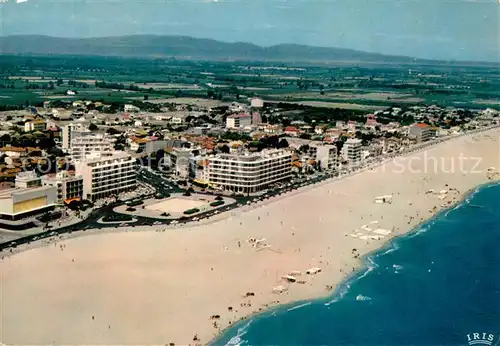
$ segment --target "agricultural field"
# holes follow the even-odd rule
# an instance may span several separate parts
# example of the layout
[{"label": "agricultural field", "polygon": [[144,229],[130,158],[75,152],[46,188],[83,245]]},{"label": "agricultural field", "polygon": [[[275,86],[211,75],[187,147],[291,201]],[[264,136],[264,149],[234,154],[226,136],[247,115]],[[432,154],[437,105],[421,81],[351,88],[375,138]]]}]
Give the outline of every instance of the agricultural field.
[{"label": "agricultural field", "polygon": [[[486,64],[455,66],[439,63],[432,65],[344,65],[320,66],[278,63],[183,61],[172,59],[135,59],[71,56],[36,57],[16,56],[0,56],[0,107],[20,107],[28,105],[38,105],[48,100],[73,100],[84,99],[108,103],[123,104],[138,101],[147,101],[154,104],[169,103],[186,103],[216,106],[223,102],[245,101],[251,97],[260,97],[269,102],[288,102],[347,109],[380,109],[392,106],[402,106],[432,104],[474,108],[499,107],[500,76],[498,66]],[[68,90],[74,91],[77,95],[67,95]]]}]

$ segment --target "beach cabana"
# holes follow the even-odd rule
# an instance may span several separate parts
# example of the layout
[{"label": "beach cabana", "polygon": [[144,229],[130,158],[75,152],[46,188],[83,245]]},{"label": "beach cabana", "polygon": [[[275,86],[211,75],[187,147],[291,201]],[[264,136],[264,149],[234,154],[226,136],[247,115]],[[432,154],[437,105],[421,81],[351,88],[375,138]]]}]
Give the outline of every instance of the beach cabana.
[{"label": "beach cabana", "polygon": [[290,275],[284,275],[286,276],[282,276],[282,280],[283,279],[287,281],[292,283],[296,282],[297,279],[294,276]]},{"label": "beach cabana", "polygon": [[306,271],[306,274],[310,274],[310,275],[319,273],[320,271],[321,273],[321,268],[317,267],[313,267],[315,268],[311,268]]}]

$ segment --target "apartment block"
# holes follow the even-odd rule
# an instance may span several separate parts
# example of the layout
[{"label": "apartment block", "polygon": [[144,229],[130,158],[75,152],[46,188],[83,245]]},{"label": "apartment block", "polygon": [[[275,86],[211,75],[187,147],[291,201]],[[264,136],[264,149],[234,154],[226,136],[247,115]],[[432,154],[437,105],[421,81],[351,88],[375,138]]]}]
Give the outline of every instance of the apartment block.
[{"label": "apartment block", "polygon": [[175,174],[182,178],[187,178],[189,174],[190,157],[192,156],[192,150],[184,148],[174,148],[165,152],[165,164],[171,167]]},{"label": "apartment block", "polygon": [[345,142],[343,147],[342,149],[344,154],[344,158],[347,160],[350,165],[355,166],[360,164],[362,159],[362,142],[360,139],[356,139],[350,138]]},{"label": "apartment block", "polygon": [[418,142],[423,142],[431,140],[432,138],[436,136],[436,129],[427,124],[423,123],[413,124],[409,129],[409,137],[413,138]]},{"label": "apartment block", "polygon": [[72,139],[78,137],[92,134],[90,130],[86,127],[81,124],[75,124],[71,123],[62,127],[62,134],[61,132],[62,140],[62,148],[67,151],[70,149],[71,145]]},{"label": "apartment block", "polygon": [[233,114],[235,115],[231,115],[226,118],[226,128],[232,129],[243,128],[249,126],[251,126],[252,120],[251,116],[248,114]]},{"label": "apartment block", "polygon": [[213,156],[202,157],[198,162],[204,162],[198,169],[195,175],[197,180],[207,183],[213,187],[218,189],[240,193],[254,193],[268,188],[273,184],[290,179],[292,174],[292,156],[291,152],[280,150],[268,150],[260,153],[234,154],[220,154]]},{"label": "apartment block", "polygon": [[333,170],[337,169],[338,165],[338,161],[337,148],[335,145],[317,145],[316,148],[316,152],[315,159],[320,165],[322,169],[327,170]]},{"label": "apartment block", "polygon": [[101,156],[111,155],[114,150],[112,141],[108,136],[101,134],[90,134],[77,137],[73,137],[71,140],[71,156],[74,161],[80,161],[84,159],[92,154],[96,153],[101,154]]},{"label": "apartment block", "polygon": [[98,153],[93,153],[75,165],[76,170],[76,174],[83,176],[83,198],[93,201],[98,199],[116,195],[122,192],[134,189],[136,186],[136,179],[135,160],[131,155],[121,152],[114,152],[109,155],[102,155]]}]

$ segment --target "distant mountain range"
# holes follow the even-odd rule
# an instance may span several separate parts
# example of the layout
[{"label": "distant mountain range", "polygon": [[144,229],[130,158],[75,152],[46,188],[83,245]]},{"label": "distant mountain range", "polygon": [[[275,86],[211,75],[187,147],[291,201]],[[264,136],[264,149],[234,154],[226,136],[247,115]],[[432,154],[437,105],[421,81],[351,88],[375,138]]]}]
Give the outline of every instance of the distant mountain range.
[{"label": "distant mountain range", "polygon": [[282,44],[266,47],[241,42],[233,43],[222,42],[210,39],[204,39],[182,36],[163,36],[145,35],[93,38],[65,38],[31,35],[0,37],[0,54],[40,55],[80,55],[103,56],[142,57],[173,57],[183,59],[206,60],[274,61],[295,62],[354,62],[377,63],[411,63],[427,61],[408,57],[386,55],[339,48],[316,47],[304,45],[290,44]]}]

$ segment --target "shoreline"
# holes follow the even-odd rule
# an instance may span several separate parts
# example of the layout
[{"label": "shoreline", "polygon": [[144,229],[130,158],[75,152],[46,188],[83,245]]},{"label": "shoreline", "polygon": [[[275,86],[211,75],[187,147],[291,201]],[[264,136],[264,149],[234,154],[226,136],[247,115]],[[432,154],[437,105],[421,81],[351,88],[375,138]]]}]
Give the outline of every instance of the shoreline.
[{"label": "shoreline", "polygon": [[332,299],[324,304],[328,305],[341,299],[345,293],[342,288],[349,287],[351,283],[362,278],[372,270],[374,265],[376,265],[372,259],[376,259],[379,255],[398,250],[400,248],[392,244],[402,239],[407,239],[416,236],[421,228],[436,219],[456,208],[465,204],[468,198],[483,189],[500,185],[500,179],[497,180],[480,184],[466,191],[459,200],[421,222],[412,228],[406,233],[395,235],[389,238],[379,247],[363,255],[360,259],[361,266],[357,267],[356,271],[345,276],[333,289],[331,293],[316,297],[302,300],[294,301],[274,306],[263,311],[255,312],[243,318],[238,322],[223,329],[220,334],[205,344],[208,346],[213,346],[217,340],[224,338],[229,331],[250,324],[251,320],[260,316],[271,314],[278,310],[286,309],[290,311],[315,303]]},{"label": "shoreline", "polygon": [[[482,155],[482,174],[471,175],[436,173],[398,174],[391,170],[395,161],[405,161],[402,157],[378,163],[390,169],[384,171],[366,169],[348,176],[318,183],[258,204],[217,215],[220,219],[208,223],[183,225],[182,231],[150,232],[159,229],[167,229],[166,225],[89,231],[68,235],[74,239],[56,239],[62,250],[51,243],[29,251],[24,251],[1,262],[4,279],[4,342],[13,343],[48,342],[47,336],[59,337],[58,343],[103,343],[154,344],[174,342],[178,344],[212,343],[231,327],[269,309],[325,298],[336,294],[341,286],[350,276],[360,275],[370,256],[385,249],[398,238],[410,235],[424,223],[461,203],[475,190],[484,185],[497,184],[484,174],[489,166],[498,165],[498,149],[490,144],[497,139],[487,132],[482,133],[457,138],[409,155],[420,156],[429,151],[441,157],[457,155],[460,150],[469,156]],[[276,295],[270,289],[282,282],[279,278],[292,270],[303,270],[316,266],[323,268],[323,273],[306,276],[306,285],[290,284],[288,294]],[[393,229],[393,233],[384,239],[363,241],[349,236],[347,232],[376,219],[379,227]],[[13,302],[19,294],[26,296],[45,291],[56,284],[60,291],[75,290],[79,294],[61,293],[68,298],[40,302],[29,298],[19,306]],[[73,321],[60,320],[71,333],[57,330],[37,318],[41,312],[46,310],[57,322],[63,317],[83,319],[83,325],[75,325]],[[132,306],[123,314],[114,309],[103,311],[99,302],[114,305],[123,293]],[[258,251],[247,243],[246,239],[263,236],[278,251]],[[141,330],[134,330],[134,314],[156,320],[168,329],[146,326]],[[97,332],[94,325],[83,316],[95,314],[114,328]],[[25,339],[17,324],[25,320],[31,321],[35,331],[31,338]],[[394,196],[394,203],[375,204],[373,197],[391,192]],[[445,185],[448,191],[446,199],[438,199],[436,194],[426,194],[431,187],[439,192]],[[33,286],[21,288],[17,282],[29,279]],[[88,306],[74,310],[74,303],[84,301]],[[109,277],[120,278],[120,287],[111,281]],[[214,322],[208,317],[218,313],[221,317]],[[101,237],[80,237],[84,235],[101,233]],[[255,296],[244,298],[245,292],[255,292]],[[169,317],[168,311],[175,311],[177,315]],[[358,249],[355,257],[350,250],[354,248]],[[446,208],[439,207],[444,201],[448,203]],[[155,303],[149,302],[148,297],[154,297]],[[192,341],[194,335],[198,336],[197,342]],[[43,267],[46,272],[37,274]],[[211,325],[217,321],[217,329]],[[228,306],[235,308],[229,313]],[[493,130],[497,136],[500,130]]]}]

